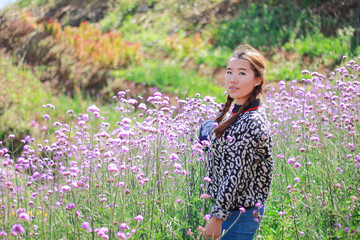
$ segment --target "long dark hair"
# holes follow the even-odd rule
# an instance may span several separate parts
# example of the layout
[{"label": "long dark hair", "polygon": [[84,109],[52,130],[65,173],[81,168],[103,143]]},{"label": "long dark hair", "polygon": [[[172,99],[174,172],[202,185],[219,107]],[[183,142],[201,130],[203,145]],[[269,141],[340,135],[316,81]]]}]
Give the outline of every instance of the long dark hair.
[{"label": "long dark hair", "polygon": [[[232,55],[229,60],[233,58],[243,59],[246,60],[250,63],[251,67],[255,74],[255,77],[261,77],[261,83],[254,88],[246,102],[241,106],[237,113],[232,116],[228,119],[217,126],[214,130],[216,137],[217,138],[221,137],[227,128],[231,125],[235,123],[238,119],[241,113],[251,105],[257,98],[261,94],[263,90],[265,71],[265,59],[263,55],[253,47],[249,45],[241,45],[236,49]],[[215,122],[220,123],[223,119],[229,110],[232,103],[234,99],[228,94],[226,102],[224,106],[221,114],[215,120]]]}]

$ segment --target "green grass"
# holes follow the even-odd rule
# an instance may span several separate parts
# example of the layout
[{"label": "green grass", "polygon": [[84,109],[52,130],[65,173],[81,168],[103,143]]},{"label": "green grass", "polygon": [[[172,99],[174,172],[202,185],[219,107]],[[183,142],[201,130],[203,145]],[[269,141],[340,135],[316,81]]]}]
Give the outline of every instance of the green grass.
[{"label": "green grass", "polygon": [[326,37],[321,33],[316,33],[308,35],[303,39],[299,39],[293,40],[289,42],[284,45],[285,50],[295,52],[303,56],[307,56],[313,58],[321,58],[324,65],[338,64],[340,62],[343,55],[354,56],[360,52],[360,48],[359,46],[352,51],[351,50],[352,46],[351,45],[352,38],[354,34],[355,29],[350,27],[338,30],[338,37]]},{"label": "green grass", "polygon": [[0,57],[0,78],[1,84],[0,93],[1,97],[0,102],[0,139],[4,139],[7,134],[12,133],[20,137],[30,133],[30,122],[39,118],[39,114],[42,105],[51,102],[53,98],[50,89],[46,88],[36,77],[30,70],[14,65],[13,66],[14,60],[1,54]]},{"label": "green grass", "polygon": [[223,93],[225,89],[214,84],[211,79],[204,78],[193,70],[188,70],[184,69],[175,62],[160,62],[146,61],[140,66],[132,66],[131,68],[120,70],[114,70],[111,74],[113,77],[133,81],[137,83],[143,83],[149,86],[153,86],[159,89],[160,91],[174,93],[180,95],[186,90],[186,96],[194,97],[196,93],[200,93],[203,95],[215,96],[220,101],[224,101],[224,97]]},{"label": "green grass", "polygon": [[208,50],[204,49],[197,54],[194,60],[196,64],[204,64],[208,66],[220,68],[226,68],[226,66],[230,56],[232,55],[232,50],[226,47],[220,48],[222,47],[217,47],[219,48],[215,48]]},{"label": "green grass", "polygon": [[[88,107],[94,104],[98,106],[101,105],[100,99],[94,100],[86,97],[80,92],[81,97],[77,93],[74,98],[65,95],[53,96],[50,88],[40,82],[38,76],[46,69],[39,67],[33,71],[25,67],[15,65],[15,59],[0,53],[0,81],[1,85],[0,90],[0,140],[4,141],[4,144],[9,147],[10,142],[7,136],[13,133],[16,137],[16,141],[22,139],[29,134],[42,139],[46,137],[43,133],[42,127],[46,126],[46,121],[41,117],[45,114],[49,114],[53,121],[68,121],[70,117],[65,113],[69,110],[73,110],[75,114],[86,113]],[[101,107],[104,113],[105,121],[109,122],[114,125],[119,118],[118,113],[113,111],[113,107],[116,103],[114,100],[113,104],[108,104]],[[41,107],[49,103],[55,106],[55,110]]]}]

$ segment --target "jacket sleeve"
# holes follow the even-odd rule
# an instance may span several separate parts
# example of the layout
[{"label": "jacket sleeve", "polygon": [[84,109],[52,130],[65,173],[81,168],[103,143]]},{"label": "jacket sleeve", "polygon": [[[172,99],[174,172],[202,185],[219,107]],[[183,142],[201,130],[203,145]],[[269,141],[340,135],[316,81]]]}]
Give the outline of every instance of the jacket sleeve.
[{"label": "jacket sleeve", "polygon": [[[244,122],[230,126],[231,130],[229,133],[233,136],[228,135],[227,139],[231,138],[224,147],[224,153],[222,161],[224,162],[224,172],[223,170],[224,177],[219,187],[216,198],[216,202],[212,207],[211,214],[226,221],[230,215],[230,209],[236,206],[236,199],[238,195],[246,194],[247,180],[253,176],[251,169],[260,139],[267,127],[258,117],[250,117]],[[251,207],[249,206],[241,206],[244,207]]]}]

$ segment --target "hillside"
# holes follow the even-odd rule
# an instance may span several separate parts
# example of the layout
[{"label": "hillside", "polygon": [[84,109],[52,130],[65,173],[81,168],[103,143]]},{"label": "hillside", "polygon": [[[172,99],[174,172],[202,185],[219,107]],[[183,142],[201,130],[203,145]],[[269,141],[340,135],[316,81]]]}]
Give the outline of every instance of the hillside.
[{"label": "hillside", "polygon": [[[0,23],[0,49],[7,56],[2,59],[12,59],[11,64],[33,71],[35,79],[50,89],[53,96],[68,96],[76,100],[80,97],[95,100],[102,104],[111,103],[113,95],[122,90],[131,89],[130,96],[134,97],[141,96],[146,97],[159,90],[171,96],[193,96],[198,93],[217,97],[219,102],[224,101],[223,75],[227,60],[233,48],[242,43],[248,43],[260,49],[267,58],[267,79],[269,83],[281,80],[301,80],[301,70],[317,71],[325,73],[340,64],[343,55],[355,56],[360,50],[356,44],[355,17],[357,6],[357,0],[343,1],[292,1],[278,0],[274,1],[206,0],[183,1],[179,0],[161,1],[139,0],[131,1],[109,0],[100,1],[62,0],[20,0],[1,11]],[[28,90],[26,82],[21,87]],[[2,136],[6,135],[9,130],[4,130]]]},{"label": "hillside", "polygon": [[[190,77],[200,81],[212,82],[216,84],[209,89],[202,89],[204,93],[219,95],[211,89],[222,83],[223,68],[232,49],[241,43],[248,43],[263,50],[268,58],[268,81],[297,79],[304,66],[310,70],[323,70],[334,67],[340,62],[342,55],[353,55],[356,51],[355,40],[354,19],[357,1],[251,1],[193,1],[189,3],[181,1],[95,1],[28,1],[22,0],[6,9],[2,19],[0,31],[1,35],[0,46],[18,57],[18,61],[34,66],[42,66],[47,69],[41,77],[41,82],[50,82],[58,93],[70,91],[73,95],[76,86],[94,96],[101,88],[104,93],[112,94],[127,80],[152,87],[157,87],[164,91],[176,91],[180,86],[176,85],[177,78],[181,79],[182,88],[194,94],[189,86],[185,86],[183,80]],[[169,72],[179,72],[172,75],[166,71],[161,73],[173,78],[172,85],[165,79],[152,79],[160,67],[165,65]],[[145,71],[146,76],[135,76],[138,71]],[[189,81],[190,86],[196,83]],[[78,37],[80,41],[72,41]]]}]

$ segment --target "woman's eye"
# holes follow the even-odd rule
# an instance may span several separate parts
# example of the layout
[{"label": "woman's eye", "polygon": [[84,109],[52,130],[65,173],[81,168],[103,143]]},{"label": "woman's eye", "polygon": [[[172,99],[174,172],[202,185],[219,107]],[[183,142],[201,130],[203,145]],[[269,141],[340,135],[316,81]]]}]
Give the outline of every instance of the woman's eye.
[{"label": "woman's eye", "polygon": [[231,74],[231,72],[229,71],[227,71],[226,74]]},{"label": "woman's eye", "polygon": [[245,75],[245,73],[244,72],[240,72],[239,75]]}]

